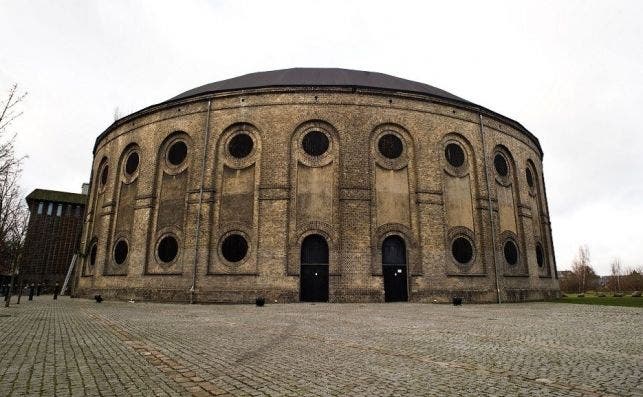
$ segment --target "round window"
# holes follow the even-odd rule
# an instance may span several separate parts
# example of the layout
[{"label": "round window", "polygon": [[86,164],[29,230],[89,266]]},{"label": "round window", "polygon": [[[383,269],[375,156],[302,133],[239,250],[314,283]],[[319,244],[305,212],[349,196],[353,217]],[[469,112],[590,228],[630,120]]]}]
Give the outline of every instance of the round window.
[{"label": "round window", "polygon": [[452,254],[454,258],[458,263],[463,264],[467,264],[472,260],[473,256],[473,248],[471,242],[467,238],[463,237],[458,237],[452,241]]},{"label": "round window", "polygon": [[119,265],[124,263],[127,258],[128,254],[128,245],[126,241],[124,240],[119,240],[116,244],[114,248],[114,261]]},{"label": "round window", "polygon": [[503,252],[504,250],[504,255],[506,262],[510,265],[516,265],[518,262],[518,250],[516,244],[511,240],[509,240],[505,242]]},{"label": "round window", "polygon": [[527,183],[529,187],[533,187],[534,185],[533,176],[530,168],[526,168],[526,177]]},{"label": "round window", "polygon": [[105,186],[107,182],[108,174],[108,166],[106,163],[101,170],[100,179],[100,184],[101,186]]},{"label": "round window", "polygon": [[175,237],[170,235],[166,235],[168,236],[163,237],[159,243],[157,250],[158,257],[162,262],[167,263],[172,262],[176,257],[178,253],[178,243]]},{"label": "round window", "polygon": [[400,138],[395,135],[391,134],[385,134],[379,139],[378,144],[378,149],[382,156],[390,159],[394,159],[399,158],[403,151],[403,144]]},{"label": "round window", "polygon": [[125,170],[125,171],[127,175],[131,175],[135,173],[138,167],[139,163],[139,157],[138,152],[132,152],[128,157],[126,161]]},{"label": "round window", "polygon": [[230,262],[238,262],[245,258],[248,250],[248,245],[246,239],[242,235],[238,234],[231,234],[225,238],[222,244],[221,249],[223,255],[226,260]]},{"label": "round window", "polygon": [[230,141],[228,145],[228,150],[231,155],[236,158],[243,158],[247,156],[252,152],[253,146],[253,141],[249,134],[241,133],[234,136]]},{"label": "round window", "polygon": [[323,154],[328,150],[329,146],[329,141],[327,135],[320,131],[311,131],[305,135],[302,141],[302,146],[304,150],[308,155],[313,156],[319,156]]},{"label": "round window", "polygon": [[90,249],[90,253],[89,257],[90,261],[90,266],[94,266],[96,262],[97,252],[97,243],[93,243]]},{"label": "round window", "polygon": [[543,267],[544,265],[544,253],[542,245],[539,243],[537,243],[536,246],[536,256],[538,267]]},{"label": "round window", "polygon": [[504,156],[499,153],[495,155],[494,160],[494,166],[496,171],[499,175],[503,177],[507,175],[508,173],[508,167],[507,162]]},{"label": "round window", "polygon": [[177,141],[171,145],[167,153],[167,158],[171,165],[177,166],[183,163],[187,156],[188,149],[186,143],[182,141]]},{"label": "round window", "polygon": [[449,143],[445,149],[445,156],[449,164],[454,167],[459,167],[463,165],[465,160],[465,155],[463,149],[457,144],[453,143]]}]

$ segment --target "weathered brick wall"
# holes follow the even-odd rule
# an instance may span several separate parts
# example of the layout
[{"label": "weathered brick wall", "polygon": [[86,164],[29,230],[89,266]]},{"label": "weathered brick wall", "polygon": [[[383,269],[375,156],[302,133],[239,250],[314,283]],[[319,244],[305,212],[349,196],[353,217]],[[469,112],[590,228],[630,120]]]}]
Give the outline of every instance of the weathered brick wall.
[{"label": "weathered brick wall", "polygon": [[[305,90],[254,90],[236,95],[218,95],[150,110],[117,125],[97,144],[83,245],[86,253],[92,241],[98,241],[97,260],[92,267],[85,257],[77,291],[82,296],[98,292],[117,298],[189,300],[195,266],[197,270],[195,296],[198,301],[248,302],[259,295],[278,301],[297,301],[299,294],[299,245],[306,233],[316,232],[326,237],[330,248],[330,301],[383,301],[380,242],[388,234],[401,234],[407,245],[410,301],[446,300],[457,294],[474,301],[496,300],[496,269],[502,300],[541,299],[558,291],[542,172],[542,157],[534,141],[506,121],[483,112],[484,156],[479,113],[413,95],[345,89]],[[521,271],[515,273],[503,260],[500,225],[508,222],[499,215],[493,156],[499,144],[507,148],[512,160],[513,210]],[[124,149],[135,143],[141,160],[137,175],[137,191],[130,204],[133,208],[128,261],[120,268],[113,263],[113,225],[123,204],[119,199]],[[467,148],[469,190],[457,189],[450,193],[467,204],[448,215],[444,198],[448,188],[443,150],[450,136]],[[168,200],[177,192],[162,189],[181,189],[177,175],[160,178],[166,160],[166,141],[177,138],[180,130],[189,146],[183,200]],[[540,271],[535,256],[533,195],[525,181],[526,161],[532,161],[543,205],[541,218],[549,272]],[[180,238],[177,259],[165,265],[155,255],[159,237],[158,218],[169,210],[182,218],[167,228]],[[256,184],[246,182],[250,165],[234,160],[222,149],[235,129],[250,131],[255,143],[252,165]],[[300,132],[309,127],[323,130],[330,140],[330,154],[309,160],[301,156]],[[248,257],[237,266],[221,259],[220,242],[233,229],[248,237]],[[466,226],[474,244],[476,258],[467,267],[456,264],[451,254],[452,233]],[[377,156],[377,136],[391,130],[404,141],[404,162],[390,162]],[[404,200],[402,209],[382,201],[392,186],[376,186],[376,172],[395,186],[407,180],[399,200]],[[96,180],[101,162],[106,161],[111,171],[104,187],[98,190]],[[492,245],[487,173],[489,180],[496,247]],[[308,172],[316,182],[300,178],[305,168],[328,167],[328,171]],[[252,208],[254,215],[235,217],[234,208]],[[309,195],[317,185],[325,187],[318,195]],[[473,219],[462,226],[457,219]],[[470,211],[466,217],[457,211]]]}]

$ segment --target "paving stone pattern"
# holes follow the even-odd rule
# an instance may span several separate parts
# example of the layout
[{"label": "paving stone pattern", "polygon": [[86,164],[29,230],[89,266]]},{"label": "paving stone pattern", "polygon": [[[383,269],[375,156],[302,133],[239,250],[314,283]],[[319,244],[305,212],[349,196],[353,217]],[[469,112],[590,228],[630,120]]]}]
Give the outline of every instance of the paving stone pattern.
[{"label": "paving stone pattern", "polygon": [[454,306],[426,304],[278,304],[260,308],[249,305],[194,305],[116,302],[95,303],[89,300],[40,296],[34,301],[0,309],[0,396],[243,396],[356,395],[360,396],[435,395],[474,395],[643,396],[642,374],[643,366],[642,309],[632,308],[542,303]]}]

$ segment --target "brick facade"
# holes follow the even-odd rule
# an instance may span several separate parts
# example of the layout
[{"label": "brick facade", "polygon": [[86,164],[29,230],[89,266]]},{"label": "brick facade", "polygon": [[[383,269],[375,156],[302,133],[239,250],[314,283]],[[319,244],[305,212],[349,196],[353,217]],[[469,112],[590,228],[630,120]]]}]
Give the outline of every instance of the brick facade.
[{"label": "brick facade", "polygon": [[[92,180],[82,240],[85,257],[78,275],[77,295],[88,296],[101,292],[105,297],[181,301],[248,302],[259,296],[285,303],[301,299],[302,276],[301,250],[307,235],[321,235],[328,246],[326,263],[318,264],[323,277],[328,277],[328,299],[333,302],[385,300],[385,278],[404,274],[409,301],[445,301],[456,295],[475,302],[540,299],[559,294],[542,167],[542,152],[536,138],[516,122],[468,102],[373,87],[262,87],[216,92],[154,105],[115,123],[96,141]],[[402,239],[406,251],[399,272],[384,272],[383,245],[391,235]],[[240,260],[229,260],[224,252],[226,244],[243,239],[245,248],[232,244],[244,254]],[[451,143],[460,148],[463,161],[455,167],[446,160],[446,151]],[[471,254],[462,264],[455,259],[454,241],[470,246]],[[312,155],[305,150],[309,134],[316,132],[323,150]],[[177,253],[163,260],[167,241],[176,242]],[[171,160],[183,144],[187,149],[186,159],[173,164]],[[240,134],[245,141],[243,157],[233,155]],[[493,164],[498,155],[505,164],[506,175],[499,175]],[[388,141],[393,154],[382,152]],[[529,184],[526,179],[527,167],[532,176]]]}]

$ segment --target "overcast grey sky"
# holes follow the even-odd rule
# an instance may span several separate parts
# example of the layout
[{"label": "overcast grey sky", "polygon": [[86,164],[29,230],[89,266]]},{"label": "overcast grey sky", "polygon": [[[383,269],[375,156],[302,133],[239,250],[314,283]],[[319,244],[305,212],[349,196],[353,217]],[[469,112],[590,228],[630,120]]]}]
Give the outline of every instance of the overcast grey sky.
[{"label": "overcast grey sky", "polygon": [[77,192],[89,178],[92,150],[96,136],[111,124],[115,106],[127,114],[202,84],[252,72],[293,67],[338,67],[381,72],[433,85],[521,122],[540,139],[545,154],[544,167],[558,268],[568,269],[579,244],[588,244],[597,273],[607,275],[612,257],[620,257],[624,265],[643,265],[643,135],[640,128],[643,103],[643,1],[428,1],[416,2],[394,1],[178,1],[173,3],[154,1],[0,1],[0,90],[7,90],[13,81],[30,93],[23,106],[24,115],[15,126],[19,151],[30,156],[24,167],[23,187],[27,193],[36,187]]}]

